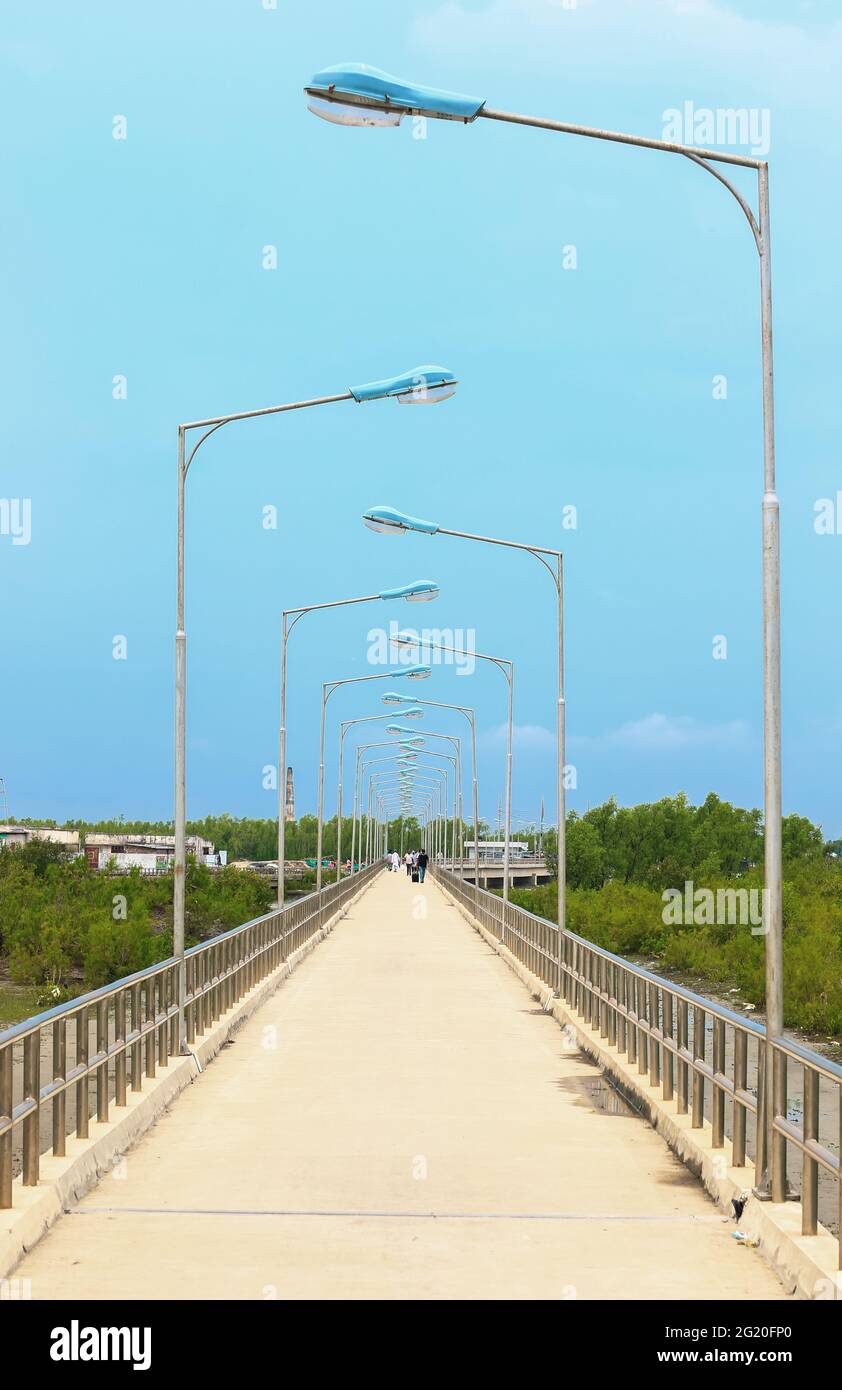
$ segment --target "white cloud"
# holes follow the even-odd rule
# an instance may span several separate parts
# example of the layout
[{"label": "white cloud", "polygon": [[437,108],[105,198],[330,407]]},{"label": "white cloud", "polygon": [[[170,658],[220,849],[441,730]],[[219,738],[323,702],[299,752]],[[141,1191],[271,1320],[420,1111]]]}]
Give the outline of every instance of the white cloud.
[{"label": "white cloud", "polygon": [[717,724],[706,724],[690,716],[670,716],[656,712],[635,721],[628,722],[616,729],[594,737],[574,737],[569,740],[570,748],[618,748],[628,752],[655,753],[669,752],[694,748],[723,748],[745,746],[749,738],[748,724],[739,720]]}]

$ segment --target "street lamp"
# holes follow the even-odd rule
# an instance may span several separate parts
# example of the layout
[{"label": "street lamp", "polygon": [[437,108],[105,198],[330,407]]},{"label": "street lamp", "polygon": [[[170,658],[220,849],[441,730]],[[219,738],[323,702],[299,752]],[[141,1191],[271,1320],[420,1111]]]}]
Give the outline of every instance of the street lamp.
[{"label": "street lamp", "polygon": [[[353,807],[351,854],[352,874],[355,857],[355,849],[357,838],[358,810],[359,805],[359,818],[360,830],[358,851],[362,850],[362,810],[361,783],[360,779],[362,754],[373,749],[384,748],[394,749],[394,745],[391,740],[358,745],[355,750],[354,790]],[[393,761],[396,756],[393,752],[388,760]],[[424,740],[414,740],[420,744]]]},{"label": "street lamp", "polygon": [[400,599],[410,602],[430,602],[438,596],[439,589],[433,580],[418,580],[411,584],[388,589],[373,594],[360,597],[304,606],[282,612],[281,699],[279,738],[278,794],[278,907],[283,906],[285,890],[285,806],[287,645],[289,636],[298,621],[307,613],[379,600],[386,601]]},{"label": "street lamp", "polygon": [[[358,746],[355,773],[354,816],[356,829],[356,810],[358,799],[361,808],[364,803],[362,792],[367,772],[369,777],[368,816],[366,828],[366,843],[370,843],[370,825],[374,780],[389,777],[398,789],[412,785],[435,789],[442,786],[441,777],[446,788],[447,779],[445,769],[424,765],[412,771],[411,780],[403,777],[397,769],[398,759],[395,753],[362,761],[361,754],[372,749],[396,747],[391,743],[377,742]],[[430,757],[436,757],[452,761],[447,754],[426,754]],[[396,764],[392,772],[387,768],[380,768],[380,764]],[[441,805],[440,795],[437,804],[437,820]],[[378,771],[373,773],[369,770],[377,766]],[[370,858],[366,850],[366,859]]]},{"label": "street lamp", "polygon": [[[426,700],[413,700],[413,704],[421,706],[455,710],[464,715],[468,721],[471,733],[473,813],[475,840],[474,844],[475,864],[475,890],[478,891],[479,824],[475,716],[474,708]],[[402,706],[407,699],[398,692],[388,692],[381,697],[382,703],[392,706]],[[462,869],[464,874],[464,842],[462,838]]]},{"label": "street lamp", "polygon": [[[762,1121],[758,1125],[758,1193],[778,1202],[786,1200],[786,1138],[773,1127],[772,1116],[786,1112],[786,1077],[773,1067],[773,1040],[783,1032],[782,934],[783,924],[782,879],[780,619],[780,524],[775,465],[771,252],[768,162],[733,153],[490,109],[484,100],[410,84],[368,66],[353,64],[320,71],[305,89],[313,111],[324,118],[346,124],[399,124],[404,115],[414,114],[469,123],[480,118],[684,156],[716,178],[736,200],[751,229],[759,260],[763,452],[762,532],[764,752],[765,968],[766,1039]],[[757,178],[757,216],[741,193],[717,164],[754,170]]]},{"label": "street lamp", "polygon": [[562,552],[550,548],[459,531],[441,526],[437,523],[412,516],[387,506],[375,506],[364,512],[363,520],[368,528],[381,534],[402,535],[411,532],[426,535],[444,535],[526,552],[534,556],[549,573],[556,591],[557,629],[557,706],[556,710],[557,746],[556,772],[557,790],[557,914],[559,929],[557,943],[556,994],[560,996],[562,988],[562,936],[566,923],[566,843],[565,772],[566,716],[564,670],[564,581]]},{"label": "street lamp", "polygon": [[367,676],[348,678],[323,682],[322,691],[318,796],[316,891],[321,890],[324,787],[324,757],[326,706],[330,697],[339,687],[351,684],[365,683],[376,680],[389,679],[392,675],[404,676],[408,679],[415,680],[427,678],[431,673],[431,668],[427,665],[420,664],[393,671],[382,672]]},{"label": "street lamp", "polygon": [[[434,792],[435,800],[435,839],[434,856],[442,849],[446,859],[447,831],[447,790],[449,783],[446,767],[437,767],[424,764],[420,773],[407,777],[384,770],[369,774],[372,779],[377,778],[378,788],[388,788],[397,794],[405,795],[417,788],[422,791],[426,787]],[[432,758],[439,758],[450,764],[456,778],[456,761],[450,753],[431,753]]]},{"label": "street lamp", "polygon": [[[470,655],[477,659],[491,663],[501,671],[507,681],[507,730],[506,753],[505,810],[504,869],[503,896],[504,903],[508,902],[509,888],[512,749],[514,663],[510,660],[473,652],[469,653],[462,649],[430,641],[426,637],[404,632],[391,638],[393,645],[411,649],[423,647],[464,656]],[[476,879],[478,888],[479,872],[479,848],[477,843],[475,848],[477,857]]]},{"label": "street lamp", "polygon": [[[456,836],[457,816],[461,824],[462,810],[462,783],[461,738],[457,736],[425,729],[425,737],[449,742],[453,747],[455,760],[453,814],[451,845],[451,867],[455,869]],[[410,732],[400,725],[390,724],[386,726],[386,732],[394,734],[403,734]]]},{"label": "street lamp", "polygon": [[[368,716],[340,722],[340,730],[338,767],[337,810],[337,869],[336,878],[338,883],[341,877],[342,798],[343,794],[343,752],[345,735],[350,728],[363,723],[379,722],[393,717],[388,715]],[[404,717],[414,719],[423,717],[423,710],[409,701],[411,707],[404,712]],[[353,872],[353,846],[352,855],[351,872]]]},{"label": "street lamp", "polygon": [[[438,773],[439,777],[432,776],[420,778],[409,787],[386,770],[370,773],[368,802],[382,808],[384,797],[389,796],[402,799],[416,792],[426,792],[433,798],[434,806],[435,823],[438,828],[441,822],[441,810],[443,802],[446,798],[446,775],[444,769],[431,769],[430,773]],[[375,840],[378,835],[375,829]]]},{"label": "street lamp", "polygon": [[173,923],[173,954],[177,961],[178,1031],[178,1050],[181,1055],[187,1051],[186,1026],[185,905],[186,868],[186,699],[187,643],[185,617],[185,528],[187,476],[197,452],[211,435],[228,424],[346,401],[361,403],[379,399],[396,398],[400,404],[424,404],[444,399],[455,391],[458,379],[448,369],[434,365],[425,365],[394,377],[352,388],[337,394],[242,412],[238,412],[180,424],[177,431],[177,618],[175,661],[175,769]]}]

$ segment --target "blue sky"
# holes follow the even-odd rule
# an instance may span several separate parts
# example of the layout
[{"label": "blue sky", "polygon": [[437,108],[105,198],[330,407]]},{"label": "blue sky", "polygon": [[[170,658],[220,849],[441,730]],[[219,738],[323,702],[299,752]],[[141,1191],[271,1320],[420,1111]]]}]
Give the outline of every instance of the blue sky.
[{"label": "blue sky", "polygon": [[[679,158],[478,121],[376,132],[335,128],[308,115],[300,88],[315,69],[347,59],[487,98],[490,106],[661,136],[667,109],[747,108],[769,113],[783,569],[785,805],[842,832],[838,787],[842,726],[836,622],[842,535],[816,535],[815,503],[842,488],[839,448],[838,98],[842,29],[831,3],[715,3],[711,0],[450,0],[265,7],[260,0],[85,6],[85,22],[66,4],[9,2],[0,41],[0,101],[4,134],[2,498],[31,500],[30,543],[0,534],[4,639],[0,765],[13,815],[165,817],[171,815],[176,427],[179,421],[329,393],[429,361],[458,373],[458,395],[433,409],[347,404],[227,428],[202,449],[188,484],[189,813],[274,814],[262,769],[276,761],[280,610],[434,577],[442,598],[425,608],[380,604],[306,618],[290,643],[289,747],[300,811],[314,808],[321,680],[370,673],[368,631],[391,620],[474,630],[477,648],[516,660],[514,819],[553,813],[554,617],[550,582],[528,557],[442,538],[372,536],[358,520],[365,506],[384,502],[459,528],[563,547],[567,558],[569,759],[578,771],[570,806],[714,791],[741,804],[761,805],[760,554],[761,449],[756,251],[736,203],[710,177]],[[480,668],[470,677],[442,667],[418,694],[476,706],[481,734],[481,811],[493,819],[502,783],[503,682]],[[381,712],[374,686],[354,686],[333,697],[334,720]],[[277,247],[277,270],[263,270],[264,246]],[[278,529],[263,528],[264,507],[278,507]],[[714,637],[727,637],[727,660],[713,660]],[[713,377],[727,377],[727,399],[714,399]],[[116,376],[127,378],[127,399],[112,398]],[[127,139],[112,138],[116,116],[125,116]],[[335,780],[335,721],[326,778]]]}]

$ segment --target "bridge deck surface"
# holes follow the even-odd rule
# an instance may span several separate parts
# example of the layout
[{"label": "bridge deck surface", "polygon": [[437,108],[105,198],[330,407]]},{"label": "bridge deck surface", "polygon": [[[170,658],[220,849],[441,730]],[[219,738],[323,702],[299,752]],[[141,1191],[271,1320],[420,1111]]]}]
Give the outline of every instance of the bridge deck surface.
[{"label": "bridge deck surface", "polygon": [[128,1155],[121,1176],[110,1175],[49,1233],[16,1271],[37,1298],[361,1299],[784,1298],[782,1285],[754,1251],[739,1246],[704,1191],[643,1120],[594,1110],[588,1090],[599,1074],[534,1002],[527,991],[431,881],[419,889],[401,874],[383,874],[333,933],[236,1036],[235,1040]]}]

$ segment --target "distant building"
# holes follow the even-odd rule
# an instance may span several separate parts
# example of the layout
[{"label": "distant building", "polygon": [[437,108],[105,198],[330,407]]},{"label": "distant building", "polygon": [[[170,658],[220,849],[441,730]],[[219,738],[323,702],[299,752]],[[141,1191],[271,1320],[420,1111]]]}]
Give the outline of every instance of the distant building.
[{"label": "distant building", "polygon": [[286,771],[285,806],[285,823],[294,822],[295,818],[293,771],[289,766]]},{"label": "distant building", "polygon": [[[502,863],[504,859],[505,849],[505,840],[481,840],[479,847],[479,861]],[[532,858],[531,852],[528,844],[520,841],[509,840],[510,860]],[[474,859],[474,841],[465,841],[465,856]]]},{"label": "distant building", "polygon": [[[110,862],[114,861],[118,869],[138,868],[145,873],[166,873],[171,866],[175,855],[175,836],[110,832],[90,832],[86,835],[85,854],[90,866],[99,870],[107,868]],[[214,843],[197,836],[186,836],[187,853],[206,866],[216,868],[227,864],[227,851],[215,851]]]},{"label": "distant building", "polygon": [[34,840],[48,841],[63,846],[70,852],[80,853],[80,834],[78,830],[67,830],[50,827],[5,824],[0,826],[0,844],[15,847],[23,846]]}]

